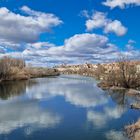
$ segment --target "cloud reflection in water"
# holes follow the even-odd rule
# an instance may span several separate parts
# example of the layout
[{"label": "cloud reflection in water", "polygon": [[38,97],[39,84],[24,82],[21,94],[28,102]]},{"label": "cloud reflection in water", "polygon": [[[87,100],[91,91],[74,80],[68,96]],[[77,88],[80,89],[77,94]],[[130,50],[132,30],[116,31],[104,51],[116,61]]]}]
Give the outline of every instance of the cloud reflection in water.
[{"label": "cloud reflection in water", "polygon": [[58,96],[63,96],[67,102],[69,102],[74,105],[82,107],[95,107],[98,105],[102,105],[106,103],[107,103],[108,100],[106,96],[102,90],[97,87],[95,81],[88,80],[88,78],[83,80],[78,79],[78,77],[77,75],[77,79],[71,79],[62,77],[58,78],[46,79],[40,81],[40,86],[38,85],[33,87],[28,90],[28,92],[27,96],[30,98],[39,99],[50,98]]},{"label": "cloud reflection in water", "polygon": [[43,128],[51,128],[60,123],[61,119],[61,117],[57,114],[47,110],[44,110],[40,109],[36,101],[32,102],[31,101],[29,102],[16,102],[11,104],[1,105],[0,108],[0,134],[7,134],[19,128],[28,127],[33,131]]},{"label": "cloud reflection in water", "polygon": [[[105,92],[98,88],[94,79],[90,78],[86,78],[79,76],[61,76],[57,78],[46,78],[36,79],[31,82],[33,84],[26,83],[22,83],[24,84],[19,86],[14,84],[11,86],[16,86],[16,88],[12,87],[12,93],[8,90],[10,96],[9,96],[5,102],[5,104],[1,104],[0,109],[1,110],[0,117],[0,134],[5,134],[10,133],[15,130],[19,128],[23,128],[28,127],[25,131],[26,134],[31,134],[29,133],[42,128],[52,128],[61,123],[62,117],[57,113],[55,113],[51,110],[44,110],[40,109],[40,105],[37,103],[43,100],[46,102],[54,98],[59,96],[64,97],[65,101],[75,106],[80,108],[85,109],[85,114],[89,123],[98,128],[102,128],[107,125],[108,121],[115,119],[119,119],[124,114],[126,110],[122,106],[114,105],[110,104],[111,99]],[[16,90],[18,94],[13,94]],[[120,100],[120,97],[117,97],[117,100]],[[23,94],[20,94],[20,89],[22,89],[21,92]],[[1,99],[0,103],[4,103]],[[101,109],[96,109],[100,107]],[[8,88],[11,89],[11,87]],[[11,102],[6,102],[9,101]]]}]

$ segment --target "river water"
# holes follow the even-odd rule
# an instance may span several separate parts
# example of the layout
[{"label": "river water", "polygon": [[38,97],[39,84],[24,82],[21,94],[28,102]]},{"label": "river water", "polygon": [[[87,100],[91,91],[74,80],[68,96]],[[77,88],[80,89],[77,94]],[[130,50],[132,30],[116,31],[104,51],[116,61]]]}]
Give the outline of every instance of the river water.
[{"label": "river water", "polygon": [[28,81],[8,82],[4,83],[0,85],[0,140],[127,140],[123,133],[124,126],[128,124],[138,120],[140,116],[140,111],[138,110],[130,109],[129,106],[132,102],[136,102],[140,101],[140,98],[136,97],[130,97],[121,92],[110,92],[104,91],[97,87],[97,82],[92,78],[73,75],[70,76],[64,75],[57,77],[32,79]]}]

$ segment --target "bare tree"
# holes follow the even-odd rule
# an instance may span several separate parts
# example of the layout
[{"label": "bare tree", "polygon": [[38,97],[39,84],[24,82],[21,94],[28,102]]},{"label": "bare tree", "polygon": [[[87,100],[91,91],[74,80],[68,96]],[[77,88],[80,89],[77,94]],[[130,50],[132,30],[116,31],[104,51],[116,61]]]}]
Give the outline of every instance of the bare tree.
[{"label": "bare tree", "polygon": [[21,59],[12,58],[8,57],[4,57],[0,59],[0,79],[3,80],[4,78],[4,80],[9,78],[12,70],[13,68],[22,69],[25,67],[25,61]]},{"label": "bare tree", "polygon": [[99,64],[97,64],[97,67],[94,71],[94,76],[98,79],[100,79],[104,77],[106,69],[103,65]]},{"label": "bare tree", "polygon": [[137,71],[137,67],[136,63],[129,60],[128,58],[122,57],[118,63],[118,69],[119,67],[118,71],[118,75],[120,79],[120,81],[122,85],[123,86],[127,88],[129,88],[133,87],[138,86],[138,83],[137,83],[139,80],[139,75]]},{"label": "bare tree", "polygon": [[126,57],[121,57],[115,64],[111,64],[112,66],[108,73],[107,72],[104,78],[104,83],[106,83],[106,85],[111,86],[120,86],[126,88],[136,88],[140,86],[140,73],[138,73],[137,68],[137,63],[136,65],[135,61],[131,61]]}]

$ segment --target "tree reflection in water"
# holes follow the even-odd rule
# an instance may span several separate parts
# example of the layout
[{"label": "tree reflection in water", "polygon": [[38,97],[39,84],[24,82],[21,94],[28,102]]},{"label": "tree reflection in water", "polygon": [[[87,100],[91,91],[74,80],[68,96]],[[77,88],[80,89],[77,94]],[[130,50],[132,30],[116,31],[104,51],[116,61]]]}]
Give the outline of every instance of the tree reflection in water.
[{"label": "tree reflection in water", "polygon": [[25,80],[21,81],[11,81],[0,83],[0,99],[5,100],[6,100],[14,96],[18,96],[25,93],[25,92],[27,88],[27,87],[31,87],[35,84],[38,83],[34,80]]},{"label": "tree reflection in water", "polygon": [[131,95],[127,94],[128,91],[123,89],[121,90],[109,90],[108,93],[114,102],[118,104],[119,105],[124,106],[122,107],[129,106],[130,108],[131,104],[135,103],[140,102],[140,96],[139,95],[135,95],[129,96]]}]

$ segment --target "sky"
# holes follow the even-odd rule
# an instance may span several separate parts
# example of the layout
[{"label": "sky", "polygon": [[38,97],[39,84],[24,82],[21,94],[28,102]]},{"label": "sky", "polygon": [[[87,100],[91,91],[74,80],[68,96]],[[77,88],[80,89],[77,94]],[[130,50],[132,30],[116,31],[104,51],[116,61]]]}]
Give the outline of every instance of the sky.
[{"label": "sky", "polygon": [[0,57],[7,56],[15,57],[24,59],[29,65],[40,66],[53,66],[61,64],[70,64],[93,63],[103,63],[112,62],[118,59],[121,55],[125,55],[131,59],[136,60],[140,60],[140,40],[139,36],[140,32],[140,0],[69,0],[23,0],[0,0]]}]

